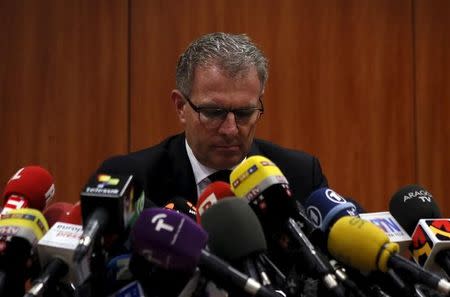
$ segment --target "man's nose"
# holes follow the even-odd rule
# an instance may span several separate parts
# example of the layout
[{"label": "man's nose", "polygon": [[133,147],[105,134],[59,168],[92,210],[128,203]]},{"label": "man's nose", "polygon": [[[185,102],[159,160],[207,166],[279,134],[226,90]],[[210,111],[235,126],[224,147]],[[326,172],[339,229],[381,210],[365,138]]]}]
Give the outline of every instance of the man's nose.
[{"label": "man's nose", "polygon": [[219,132],[223,134],[230,135],[235,135],[238,133],[238,129],[234,113],[232,112],[228,112],[225,119],[224,119],[219,128]]}]

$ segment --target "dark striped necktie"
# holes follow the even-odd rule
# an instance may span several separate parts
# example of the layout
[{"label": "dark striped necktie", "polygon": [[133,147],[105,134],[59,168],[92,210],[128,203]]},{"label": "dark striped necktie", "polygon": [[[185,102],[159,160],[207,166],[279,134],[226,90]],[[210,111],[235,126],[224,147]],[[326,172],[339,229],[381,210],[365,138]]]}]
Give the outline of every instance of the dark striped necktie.
[{"label": "dark striped necktie", "polygon": [[208,176],[208,178],[211,182],[222,181],[228,183],[230,182],[230,176],[231,170],[220,170]]}]

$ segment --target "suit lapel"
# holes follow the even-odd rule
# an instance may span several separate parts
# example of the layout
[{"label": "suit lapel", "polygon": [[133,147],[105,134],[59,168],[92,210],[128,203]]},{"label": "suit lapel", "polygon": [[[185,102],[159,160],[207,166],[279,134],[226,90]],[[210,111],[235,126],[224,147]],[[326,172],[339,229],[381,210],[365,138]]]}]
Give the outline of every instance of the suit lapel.
[{"label": "suit lapel", "polygon": [[[172,198],[175,196],[181,197],[195,204],[197,203],[197,188],[192,168],[187,153],[185,143],[185,136],[184,133],[174,138],[171,144],[169,144],[167,149],[172,170],[171,179],[167,182],[168,191],[171,192],[171,197],[165,198],[168,199]],[[262,154],[259,147],[254,140],[250,149],[248,156],[258,155]]]},{"label": "suit lapel", "polygon": [[192,168],[187,153],[185,145],[185,138],[184,134],[180,134],[179,136],[174,139],[172,144],[169,145],[168,150],[169,156],[169,160],[171,160],[172,172],[172,177],[169,186],[171,187],[170,191],[174,193],[174,196],[178,196],[196,204],[197,200],[197,191],[196,184]]}]

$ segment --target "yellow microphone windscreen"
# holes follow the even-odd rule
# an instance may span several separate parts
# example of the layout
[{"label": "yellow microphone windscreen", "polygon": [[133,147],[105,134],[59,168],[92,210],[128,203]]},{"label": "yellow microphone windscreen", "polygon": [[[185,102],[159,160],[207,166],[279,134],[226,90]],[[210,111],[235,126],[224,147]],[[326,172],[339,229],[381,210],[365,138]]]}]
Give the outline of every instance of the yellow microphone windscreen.
[{"label": "yellow microphone windscreen", "polygon": [[330,231],[328,239],[328,249],[331,255],[341,262],[359,270],[365,272],[380,270],[386,272],[388,268],[387,265],[389,258],[392,253],[398,252],[399,248],[398,244],[390,243],[388,236],[376,225],[366,220],[352,216],[346,216],[339,219],[333,226]]},{"label": "yellow microphone windscreen", "polygon": [[231,173],[230,177],[231,189],[237,197],[244,197],[251,201],[266,189],[275,184],[288,184],[287,180],[281,171],[272,161],[265,157],[257,155],[248,158],[236,167]]},{"label": "yellow microphone windscreen", "polygon": [[34,209],[26,208],[17,209],[11,210],[7,213],[1,215],[0,224],[0,232],[1,236],[14,236],[21,237],[29,241],[32,245],[41,239],[48,230],[49,229],[48,224],[43,214],[39,211]]}]

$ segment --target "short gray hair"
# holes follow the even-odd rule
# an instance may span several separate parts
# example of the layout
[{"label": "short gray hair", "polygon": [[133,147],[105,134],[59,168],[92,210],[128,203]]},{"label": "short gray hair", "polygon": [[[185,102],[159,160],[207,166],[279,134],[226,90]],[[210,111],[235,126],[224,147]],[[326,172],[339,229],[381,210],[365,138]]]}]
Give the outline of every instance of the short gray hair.
[{"label": "short gray hair", "polygon": [[261,85],[261,89],[264,89],[268,76],[268,62],[262,51],[255,45],[247,35],[243,34],[236,35],[222,32],[217,32],[204,35],[191,43],[185,51],[179,58],[176,70],[176,87],[185,95],[190,95],[193,81],[195,68],[200,65],[202,66],[209,65],[217,65],[227,73],[233,77],[238,74],[249,69],[252,66],[256,66],[257,72]]}]

